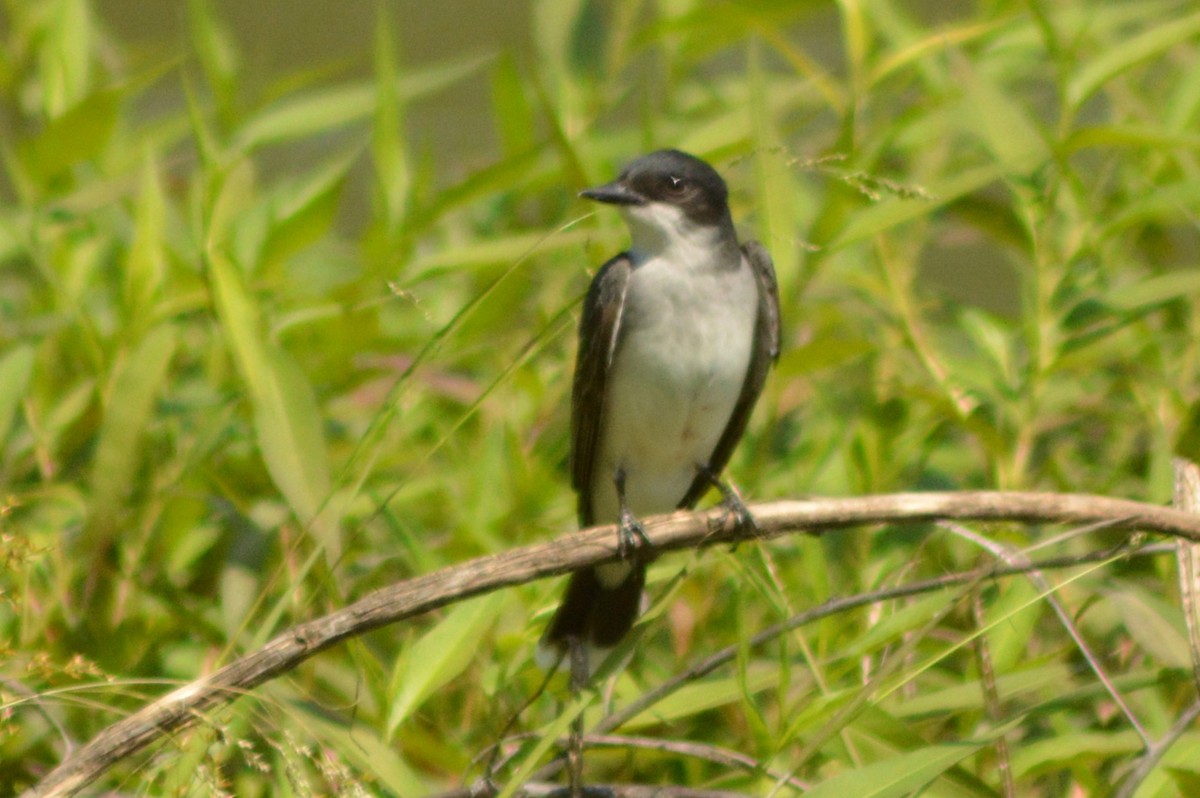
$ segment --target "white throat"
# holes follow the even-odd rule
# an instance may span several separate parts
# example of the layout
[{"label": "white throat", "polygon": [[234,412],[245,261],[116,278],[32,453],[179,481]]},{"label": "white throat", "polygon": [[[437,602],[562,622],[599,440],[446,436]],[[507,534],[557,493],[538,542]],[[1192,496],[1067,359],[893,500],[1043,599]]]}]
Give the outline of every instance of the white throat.
[{"label": "white throat", "polygon": [[707,264],[723,253],[722,231],[718,228],[695,224],[679,207],[659,202],[651,202],[643,205],[623,206],[621,210],[631,232],[631,253],[636,260],[643,259],[662,258],[673,262],[699,265]]}]

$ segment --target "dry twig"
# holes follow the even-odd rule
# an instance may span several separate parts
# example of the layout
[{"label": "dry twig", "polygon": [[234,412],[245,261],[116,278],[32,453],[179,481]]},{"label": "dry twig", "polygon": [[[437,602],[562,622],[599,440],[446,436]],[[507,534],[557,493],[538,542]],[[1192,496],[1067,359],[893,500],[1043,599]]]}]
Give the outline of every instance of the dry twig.
[{"label": "dry twig", "polygon": [[[140,751],[159,738],[194,721],[205,710],[229,702],[344,639],[484,593],[616,559],[616,527],[604,526],[562,536],[550,542],[477,559],[381,589],[338,611],[287,630],[259,649],[173,692],[110,727],[73,752],[25,796],[32,798],[75,795],[120,759]],[[1170,508],[1094,495],[971,491],[966,492],[912,493],[757,504],[750,508],[758,525],[754,539],[766,539],[800,531],[814,533],[872,524],[926,522],[943,519],[1040,523],[1108,523],[1128,529],[1155,532],[1200,543],[1200,517]],[[645,520],[646,531],[653,546],[660,552],[746,540],[722,507],[706,513],[681,512]]]}]

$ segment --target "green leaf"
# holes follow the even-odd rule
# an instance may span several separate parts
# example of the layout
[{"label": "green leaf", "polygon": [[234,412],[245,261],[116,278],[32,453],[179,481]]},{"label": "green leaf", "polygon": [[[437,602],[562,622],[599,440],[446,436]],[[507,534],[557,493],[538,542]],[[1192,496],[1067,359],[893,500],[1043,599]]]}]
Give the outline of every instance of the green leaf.
[{"label": "green leaf", "polygon": [[12,424],[16,412],[28,389],[33,370],[35,350],[33,346],[28,344],[20,344],[0,358],[0,444],[4,440]]},{"label": "green leaf", "polygon": [[219,172],[213,179],[218,185],[207,214],[206,236],[210,249],[214,247],[216,242],[230,242],[230,247],[236,240],[236,234],[253,207],[259,193],[254,165],[250,158],[239,158]]},{"label": "green leaf", "polygon": [[1112,217],[1105,220],[1105,228],[1108,235],[1121,234],[1125,228],[1137,224],[1149,223],[1153,226],[1161,225],[1171,219],[1187,215],[1188,209],[1200,206],[1200,182],[1185,177],[1172,182],[1161,182],[1155,186],[1154,190],[1131,198],[1123,207],[1116,210]]},{"label": "green leaf", "polygon": [[1012,762],[1014,775],[1023,776],[1059,772],[1078,762],[1085,763],[1095,761],[1099,757],[1131,757],[1143,749],[1142,742],[1133,729],[1122,729],[1110,732],[1067,731],[1039,740],[1026,741],[1013,753]]},{"label": "green leaf", "polygon": [[[1027,660],[1029,640],[1035,637],[1037,623],[1049,605],[1036,600],[1039,592],[1029,580],[1017,579],[1000,586],[998,598],[986,608],[987,639],[995,672],[1003,677],[1021,666]],[[1005,689],[1029,689],[1011,682],[1012,687]],[[991,618],[1001,618],[1003,622],[991,623]]]},{"label": "green leaf", "polygon": [[539,147],[535,147],[471,172],[462,181],[439,192],[427,203],[418,208],[414,208],[406,231],[413,234],[454,209],[517,189],[545,169],[538,164],[544,150]]},{"label": "green leaf", "polygon": [[495,122],[505,153],[510,156],[528,151],[534,147],[536,141],[534,128],[528,122],[535,115],[535,110],[526,93],[516,61],[511,54],[507,53],[501,57],[492,73],[491,87],[493,111]]},{"label": "green leaf", "polygon": [[[258,569],[242,562],[238,559],[234,559],[226,565],[221,574],[218,589],[219,604],[223,626],[227,639],[234,640],[238,639],[238,633],[246,626],[249,619],[255,618],[255,632],[269,627],[260,619],[254,616],[253,611],[262,589],[262,576]],[[308,559],[312,562],[317,556],[315,551]]]},{"label": "green leaf", "polygon": [[166,376],[177,345],[177,337],[173,325],[163,325],[152,330],[135,350],[127,353],[116,368],[105,401],[92,472],[92,502],[84,537],[85,545],[92,554],[111,541],[120,529],[124,505],[138,483],[137,471],[142,459],[139,440],[150,419],[154,401]]},{"label": "green leaf", "polygon": [[43,95],[44,108],[49,115],[57,116],[83,99],[91,82],[93,24],[91,18],[90,4],[84,0],[54,0],[42,4],[47,24],[44,29],[45,37],[42,51],[40,83]]},{"label": "green leaf", "polygon": [[571,74],[571,61],[570,56],[573,28],[583,11],[584,0],[562,0],[552,4],[537,4],[533,5],[532,30],[535,44],[541,61],[553,71],[546,74],[556,74],[566,76]]},{"label": "green leaf", "polygon": [[945,609],[948,600],[947,593],[940,592],[911,599],[900,607],[886,614],[877,622],[872,625],[867,633],[859,636],[851,646],[839,652],[839,655],[852,658],[867,654],[897,641],[906,633],[920,628]]},{"label": "green leaf", "polygon": [[1159,304],[1181,298],[1200,299],[1200,271],[1190,269],[1156,276],[1132,285],[1124,285],[1109,292],[1103,297],[1103,301],[1113,307],[1121,310],[1132,311],[1142,307]]},{"label": "green leaf", "polygon": [[1066,98],[1069,108],[1076,109],[1094,92],[1112,78],[1142,62],[1161,55],[1177,45],[1200,34],[1200,11],[1178,20],[1164,20],[1161,24],[1134,37],[1121,42],[1120,46],[1104,48],[1098,57],[1086,63],[1067,84]]},{"label": "green leaf", "polygon": [[1169,767],[1165,769],[1171,780],[1171,782],[1177,791],[1177,795],[1200,795],[1200,774],[1193,770],[1189,770],[1177,767]]},{"label": "green leaf", "polygon": [[926,216],[932,215],[939,209],[965,195],[975,192],[1004,177],[1008,171],[1006,166],[996,163],[990,163],[963,172],[929,188],[930,199],[890,199],[856,213],[841,233],[825,249],[830,252],[838,250],[864,239],[872,237],[904,223]]},{"label": "green leaf", "polygon": [[1169,605],[1132,585],[1124,585],[1121,590],[1108,591],[1107,597],[1115,606],[1120,614],[1129,633],[1159,664],[1178,669],[1188,669],[1192,667],[1191,650],[1186,637],[1185,624],[1180,607]]},{"label": "green leaf", "polygon": [[784,350],[775,372],[777,380],[811,374],[824,370],[843,366],[856,359],[875,351],[877,347],[867,339],[846,339],[830,337],[822,337],[797,347]]},{"label": "green leaf", "polygon": [[1142,148],[1161,151],[1179,148],[1196,150],[1200,148],[1200,136],[1172,131],[1149,126],[1113,125],[1098,125],[1079,129],[1073,132],[1065,143],[1065,148],[1069,153],[1089,148]]},{"label": "green leaf", "polygon": [[409,267],[406,287],[424,280],[431,280],[450,272],[457,272],[504,264],[509,265],[525,261],[533,253],[543,254],[563,249],[574,249],[594,236],[590,230],[577,229],[550,236],[543,231],[523,232],[500,235],[456,247],[448,247],[430,253],[413,262]]},{"label": "green leaf", "polygon": [[265,263],[281,261],[320,239],[326,234],[335,218],[342,189],[349,171],[357,160],[360,153],[357,148],[340,155],[296,181],[289,181],[274,192],[265,207],[267,231],[260,258]]},{"label": "green leaf", "polygon": [[153,158],[146,157],[143,164],[134,225],[133,241],[128,254],[124,276],[124,297],[128,314],[134,329],[149,315],[153,301],[161,286],[165,269],[164,233],[165,219],[165,202]]},{"label": "green leaf", "polygon": [[[1017,383],[1017,372],[1012,355],[1013,335],[1011,329],[990,314],[980,309],[967,307],[960,314],[960,321],[965,332],[969,335],[977,350],[987,356],[988,373],[998,376],[1010,385]],[[974,359],[982,361],[981,357]]]},{"label": "green leaf", "polygon": [[[754,158],[758,228],[762,240],[769,242],[788,241],[793,234],[796,215],[793,204],[796,193],[793,183],[792,171],[787,167],[786,158],[780,151],[781,136],[775,125],[776,112],[771,102],[766,69],[756,43],[751,42],[748,73],[749,87],[749,111],[753,126],[753,142],[756,154]],[[799,268],[799,248],[791,246],[770,247],[778,277],[780,298],[794,296]]]},{"label": "green leaf", "polygon": [[[322,744],[335,748],[341,757],[355,766],[358,771],[385,788],[382,794],[399,796],[412,795],[430,795],[437,792],[437,785],[430,776],[411,765],[397,748],[380,737],[377,731],[351,717],[338,718],[309,702],[298,702],[292,710],[302,715],[304,728],[310,731],[317,731]],[[381,794],[376,788],[371,793]]]},{"label": "green leaf", "polygon": [[1044,161],[1050,156],[1044,138],[1028,112],[1018,101],[1011,90],[994,82],[988,74],[964,63],[956,73],[962,82],[963,100],[961,111],[963,127],[971,131],[1010,169],[1016,171],[1028,171]]},{"label": "green leaf", "polygon": [[391,693],[395,695],[388,712],[386,734],[390,739],[399,727],[422,702],[480,658],[479,642],[483,634],[492,624],[507,600],[503,594],[491,594],[457,604],[439,623],[406,649],[393,674]]},{"label": "green leaf", "polygon": [[390,233],[395,233],[406,213],[411,183],[411,173],[402,126],[404,102],[390,76],[396,73],[395,45],[385,10],[386,6],[382,4],[378,7],[379,17],[376,27],[375,63],[377,94],[373,122],[371,149],[374,160],[382,214]]},{"label": "green leaf", "polygon": [[708,679],[685,686],[633,718],[626,724],[626,728],[658,724],[692,716],[719,707],[738,703],[748,694],[754,694],[777,686],[781,678],[779,668],[768,663],[761,666],[752,665],[745,670],[744,674],[725,678]]},{"label": "green leaf", "polygon": [[213,11],[209,3],[204,0],[188,0],[188,27],[193,51],[197,56],[215,100],[224,115],[231,116],[236,103],[236,93],[241,65],[234,43],[234,37]]},{"label": "green leaf", "polygon": [[[312,136],[367,119],[375,112],[378,91],[373,81],[316,90],[291,96],[276,103],[245,125],[233,146],[238,151],[252,150],[267,144]],[[468,58],[421,69],[405,70],[395,81],[395,92],[398,97],[409,100],[439,91],[473,74],[493,59],[487,55]]]},{"label": "green leaf", "polygon": [[[926,716],[941,717],[952,713],[978,710],[982,701],[983,689],[978,679],[966,679],[941,690],[927,690],[905,701],[893,710],[899,717],[911,719]],[[1000,675],[996,680],[996,688],[1002,699],[1011,699],[1037,695],[1044,691],[1051,691],[1071,683],[1071,671],[1066,667],[1055,663],[1044,666]],[[1024,609],[1013,615],[1022,618],[1028,614],[1028,610]]]},{"label": "green leaf", "polygon": [[340,554],[340,543],[335,524],[318,516],[331,492],[322,421],[312,387],[298,367],[285,352],[264,339],[260,334],[258,313],[233,264],[220,252],[210,248],[208,263],[218,317],[241,376],[249,392],[260,451],[272,479],[302,523],[308,524],[332,561]]},{"label": "green leaf", "polygon": [[168,576],[184,582],[197,573],[199,560],[212,549],[222,538],[224,530],[215,524],[211,525],[194,524],[173,541],[163,562],[164,570]]},{"label": "green leaf", "polygon": [[824,781],[805,793],[805,798],[844,798],[849,795],[858,798],[887,798],[907,796],[920,789],[983,747],[984,743],[974,742],[955,745],[936,746],[908,753],[840,774]]},{"label": "green leaf", "polygon": [[43,184],[55,177],[74,164],[94,158],[108,142],[115,128],[124,92],[117,90],[106,90],[92,94],[53,120],[36,136],[23,142],[21,146],[22,161]]},{"label": "green leaf", "polygon": [[330,484],[322,421],[312,386],[293,359],[281,349],[267,342],[262,342],[261,370],[248,378],[252,384],[252,396],[255,403],[255,427],[268,469],[301,520],[312,523],[328,497]]}]

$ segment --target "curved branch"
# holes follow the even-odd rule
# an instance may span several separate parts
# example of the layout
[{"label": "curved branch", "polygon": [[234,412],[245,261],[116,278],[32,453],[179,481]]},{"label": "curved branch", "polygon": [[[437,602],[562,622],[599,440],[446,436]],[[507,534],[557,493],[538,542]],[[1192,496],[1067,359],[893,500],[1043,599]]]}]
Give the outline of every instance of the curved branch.
[{"label": "curved branch", "polygon": [[[24,796],[34,798],[75,795],[116,762],[143,749],[158,738],[191,723],[202,711],[228,702],[345,639],[480,594],[616,559],[616,527],[609,525],[564,535],[552,541],[482,557],[378,590],[339,611],[290,628],[259,649],[175,691],[110,726],[74,752]],[[1094,495],[1015,492],[966,491],[897,494],[763,503],[750,506],[758,528],[740,531],[722,508],[703,513],[682,512],[645,519],[646,534],[656,550],[665,551],[776,537],[800,531],[814,533],[870,524],[927,522],[942,519],[1039,523],[1102,523],[1119,528],[1148,531],[1200,542],[1200,516],[1160,506]]]}]

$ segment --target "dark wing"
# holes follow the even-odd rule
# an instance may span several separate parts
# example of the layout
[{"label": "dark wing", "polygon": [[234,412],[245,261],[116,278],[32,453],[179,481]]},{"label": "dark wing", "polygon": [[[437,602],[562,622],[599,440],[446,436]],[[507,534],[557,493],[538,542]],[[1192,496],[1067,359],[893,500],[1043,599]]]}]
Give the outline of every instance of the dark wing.
[{"label": "dark wing", "polygon": [[[735,447],[743,435],[755,404],[762,390],[771,366],[778,358],[780,350],[780,318],[778,289],[772,260],[763,246],[756,241],[749,241],[740,248],[754,273],[758,287],[758,302],[757,323],[751,357],[743,387],[727,425],[707,463],[712,475],[719,475],[729,460]],[[693,507],[708,490],[712,483],[703,475],[699,474],[678,506],[683,509]]]},{"label": "dark wing", "polygon": [[579,523],[586,527],[594,523],[591,490],[603,419],[607,378],[617,343],[626,291],[633,265],[625,252],[606,262],[593,280],[585,298],[579,333],[579,345],[572,392],[572,432],[571,463],[572,483],[577,493]]}]

